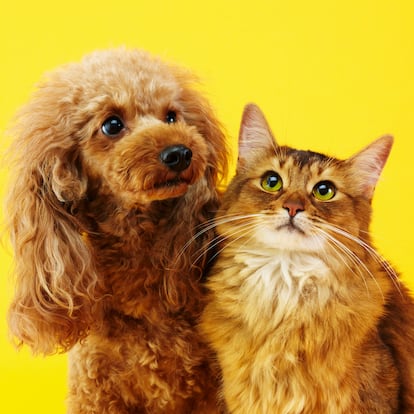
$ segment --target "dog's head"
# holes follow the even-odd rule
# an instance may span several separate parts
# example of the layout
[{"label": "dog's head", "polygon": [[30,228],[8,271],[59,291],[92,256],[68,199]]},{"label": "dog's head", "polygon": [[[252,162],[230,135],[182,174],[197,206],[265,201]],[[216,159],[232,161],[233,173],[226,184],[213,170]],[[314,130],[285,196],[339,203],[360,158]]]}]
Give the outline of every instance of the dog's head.
[{"label": "dog's head", "polygon": [[92,255],[82,237],[82,225],[72,212],[82,207],[91,195],[107,197],[118,208],[149,210],[153,201],[186,197],[190,188],[200,186],[215,199],[219,175],[226,174],[226,150],[222,130],[209,105],[197,89],[197,82],[188,71],[165,63],[141,51],[117,49],[90,54],[80,63],[68,65],[50,74],[39,87],[33,98],[18,116],[15,129],[17,138],[13,147],[14,165],[11,174],[13,180],[7,203],[8,216],[15,252],[17,289],[10,313],[11,330],[21,342],[26,342],[36,351],[48,353],[57,347],[67,350],[86,333],[98,313],[99,278],[94,268]]},{"label": "dog's head", "polygon": [[60,201],[69,203],[83,198],[91,180],[105,191],[112,192],[123,203],[135,205],[145,208],[151,201],[177,197],[185,194],[188,187],[204,176],[208,178],[211,188],[216,185],[217,175],[224,172],[226,164],[223,133],[208,103],[195,88],[196,80],[188,71],[162,62],[144,52],[119,49],[94,53],[86,57],[81,63],[69,65],[51,74],[38,90],[33,100],[22,113],[19,126],[20,141],[26,153],[25,160],[44,167],[43,185],[50,181],[50,187]]}]

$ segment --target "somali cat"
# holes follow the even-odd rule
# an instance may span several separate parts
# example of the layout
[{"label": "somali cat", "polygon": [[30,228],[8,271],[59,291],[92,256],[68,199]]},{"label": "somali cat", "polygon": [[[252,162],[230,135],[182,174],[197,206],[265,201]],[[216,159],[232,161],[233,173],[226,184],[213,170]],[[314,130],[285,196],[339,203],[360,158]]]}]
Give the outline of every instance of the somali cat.
[{"label": "somali cat", "polygon": [[219,256],[211,271],[208,282],[209,296],[200,326],[216,352],[223,374],[222,393],[230,413],[259,414],[414,413],[414,306],[407,289],[401,283],[392,267],[377,254],[370,241],[369,228],[373,191],[394,141],[388,136],[379,139],[349,159],[341,160],[310,151],[299,151],[276,143],[263,115],[256,105],[247,105],[241,125],[237,174],[230,184],[215,222],[218,234]]}]

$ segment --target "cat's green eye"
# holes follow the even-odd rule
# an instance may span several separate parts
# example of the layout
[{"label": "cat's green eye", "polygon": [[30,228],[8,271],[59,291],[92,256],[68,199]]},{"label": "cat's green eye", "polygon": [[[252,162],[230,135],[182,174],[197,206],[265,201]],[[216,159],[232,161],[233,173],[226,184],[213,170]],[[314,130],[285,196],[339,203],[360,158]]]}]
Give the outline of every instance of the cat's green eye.
[{"label": "cat's green eye", "polygon": [[269,172],[268,172],[262,177],[261,186],[265,191],[270,192],[276,192],[282,189],[283,183],[281,177],[275,172],[271,171]]},{"label": "cat's green eye", "polygon": [[332,199],[335,195],[336,193],[336,189],[333,183],[329,181],[321,181],[315,185],[312,191],[313,196],[317,199],[321,201],[328,201]]}]

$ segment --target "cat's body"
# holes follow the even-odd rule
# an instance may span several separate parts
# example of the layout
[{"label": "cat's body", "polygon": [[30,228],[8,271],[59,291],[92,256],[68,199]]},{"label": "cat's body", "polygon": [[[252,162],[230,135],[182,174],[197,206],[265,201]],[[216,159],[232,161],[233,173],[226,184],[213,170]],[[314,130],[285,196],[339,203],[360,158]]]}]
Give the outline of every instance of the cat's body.
[{"label": "cat's body", "polygon": [[209,301],[202,318],[201,327],[216,352],[223,374],[223,395],[230,412],[240,414],[335,414],[414,413],[414,306],[406,288],[400,282],[392,268],[372,249],[368,232],[371,210],[370,204],[374,187],[392,145],[392,138],[382,138],[349,160],[341,161],[308,151],[299,151],[276,145],[263,116],[256,106],[246,107],[241,130],[238,171],[228,189],[216,222],[221,243],[220,255],[211,272],[208,284],[210,290]]}]

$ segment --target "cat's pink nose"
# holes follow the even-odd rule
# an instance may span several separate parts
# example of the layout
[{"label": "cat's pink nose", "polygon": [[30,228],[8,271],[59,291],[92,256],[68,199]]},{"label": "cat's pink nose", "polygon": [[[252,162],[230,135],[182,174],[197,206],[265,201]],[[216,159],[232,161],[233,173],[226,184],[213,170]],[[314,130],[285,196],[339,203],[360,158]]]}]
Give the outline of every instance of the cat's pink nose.
[{"label": "cat's pink nose", "polygon": [[304,211],[305,207],[303,202],[299,200],[286,200],[282,207],[287,210],[290,217],[294,217],[299,212]]}]

